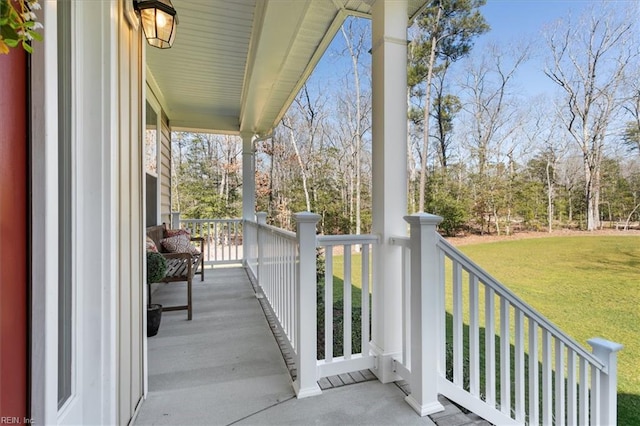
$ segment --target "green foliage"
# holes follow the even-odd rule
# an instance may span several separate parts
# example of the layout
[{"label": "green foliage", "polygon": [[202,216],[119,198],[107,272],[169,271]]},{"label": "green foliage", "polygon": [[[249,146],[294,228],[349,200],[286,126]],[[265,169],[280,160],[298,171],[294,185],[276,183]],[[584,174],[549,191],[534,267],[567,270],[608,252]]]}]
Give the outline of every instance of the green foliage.
[{"label": "green foliage", "polygon": [[147,284],[155,283],[158,282],[164,278],[166,274],[167,266],[166,261],[164,256],[158,252],[148,251],[146,255],[147,261]]},{"label": "green foliage", "polygon": [[443,217],[443,221],[438,227],[447,235],[451,237],[463,229],[469,219],[469,201],[467,195],[461,186],[451,178],[450,174],[455,173],[455,167],[451,170],[442,169],[435,172],[428,178],[427,192],[426,211]]},{"label": "green foliage", "polygon": [[9,54],[9,48],[14,48],[21,45],[24,50],[29,53],[34,52],[29,43],[33,40],[42,41],[42,36],[36,30],[42,28],[42,24],[37,21],[37,17],[33,11],[40,9],[40,5],[37,0],[17,0],[17,9],[10,0],[0,0],[0,54]]},{"label": "green foliage", "polygon": [[461,101],[457,96],[446,94],[439,92],[434,101],[431,115],[436,121],[437,125],[435,138],[437,142],[437,146],[440,166],[446,170],[448,158],[448,149],[451,143],[451,139],[453,128],[453,122],[455,117],[460,111],[462,107]]},{"label": "green foliage", "polygon": [[325,275],[325,267],[326,263],[324,254],[321,248],[316,248],[316,278],[317,282],[321,282],[324,279]]},{"label": "green foliage", "polygon": [[640,150],[640,124],[636,122],[628,122],[625,128],[623,135],[623,142],[628,146],[631,151],[635,151]]},{"label": "green foliage", "polygon": [[192,219],[211,218],[238,217],[241,211],[241,143],[239,139],[221,135],[187,133],[175,132],[173,136],[173,159],[174,163],[173,178],[173,211],[180,211],[183,217]]},{"label": "green foliage", "polygon": [[451,197],[448,193],[445,193],[440,196],[432,200],[428,205],[431,212],[444,218],[439,227],[448,236],[453,236],[462,229],[468,219],[466,206],[462,202]]},{"label": "green foliage", "polygon": [[486,3],[486,0],[434,0],[429,2],[417,21],[420,32],[410,47],[410,62],[408,76],[408,84],[412,87],[424,81],[428,72],[432,41],[436,39],[436,61],[453,62],[469,54],[473,44],[473,39],[491,29],[484,18],[477,9]]}]

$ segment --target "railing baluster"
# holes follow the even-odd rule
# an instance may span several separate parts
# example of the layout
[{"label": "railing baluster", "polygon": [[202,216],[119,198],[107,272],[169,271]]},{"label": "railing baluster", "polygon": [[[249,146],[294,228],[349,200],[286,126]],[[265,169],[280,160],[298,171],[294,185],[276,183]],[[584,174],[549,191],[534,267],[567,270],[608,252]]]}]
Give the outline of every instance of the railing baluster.
[{"label": "railing baluster", "polygon": [[283,306],[285,322],[288,330],[292,330],[291,323],[291,314],[293,309],[291,295],[291,289],[293,282],[290,276],[290,251],[291,247],[283,240],[283,247],[282,245],[283,253],[283,293]]},{"label": "railing baluster", "polygon": [[577,408],[578,396],[577,392],[576,369],[576,358],[575,353],[571,348],[567,348],[567,425],[576,425],[578,417]]},{"label": "railing baluster", "polygon": [[219,242],[218,225],[219,225],[218,221],[214,221],[213,224],[213,244],[214,262],[220,261],[220,258],[218,252]]},{"label": "railing baluster", "polygon": [[241,231],[240,229],[241,223],[239,222],[231,222],[234,226],[234,244],[233,244],[235,248],[235,258],[238,259],[239,257],[239,245],[240,247],[239,240],[239,236]]},{"label": "railing baluster", "polygon": [[[295,330],[295,319],[296,305],[295,301],[297,300],[295,292],[296,288],[295,281],[296,250],[296,245],[289,244],[289,257],[288,261],[289,269],[289,288],[290,298],[289,302],[290,310],[289,321],[291,330]],[[292,336],[296,334],[292,332]]]},{"label": "railing baluster", "polygon": [[565,424],[565,373],[564,356],[565,348],[564,343],[559,339],[555,339],[555,423],[557,426],[561,426]]},{"label": "railing baluster", "polygon": [[580,357],[579,364],[579,424],[585,426],[589,425],[589,386],[588,363],[584,358]]},{"label": "railing baluster", "polygon": [[501,411],[510,417],[511,411],[511,381],[510,350],[510,306],[509,302],[506,298],[502,297],[500,299],[500,376],[501,380],[500,399]]},{"label": "railing baluster", "polygon": [[476,397],[480,397],[480,354],[479,331],[479,298],[478,279],[476,275],[469,273],[469,355],[470,393]]},{"label": "railing baluster", "polygon": [[461,387],[463,384],[463,321],[462,296],[462,268],[458,261],[453,261],[452,265],[453,271],[453,286],[452,290],[453,294],[453,383]]},{"label": "railing baluster", "polygon": [[361,277],[362,275],[361,308],[361,352],[363,356],[369,356],[369,341],[370,337],[369,324],[370,311],[369,307],[370,269],[370,254],[371,244],[362,244],[362,270]]},{"label": "railing baluster", "polygon": [[325,268],[325,359],[330,363],[333,359],[333,246],[326,247],[325,256],[326,265]]},{"label": "railing baluster", "polygon": [[542,332],[542,391],[543,403],[542,407],[543,411],[542,421],[544,425],[550,425],[553,421],[553,409],[552,398],[553,394],[552,383],[552,364],[551,341],[552,338],[550,334],[547,330],[543,329]]},{"label": "railing baluster", "polygon": [[344,248],[344,277],[343,300],[343,355],[345,359],[350,359],[352,354],[352,293],[351,278],[352,274],[351,267],[352,256],[351,251],[351,245],[348,244],[343,246]]},{"label": "railing baluster", "polygon": [[233,223],[229,221],[225,221],[225,226],[228,230],[229,237],[228,238],[228,249],[227,247],[228,253],[227,260],[229,260],[233,258],[232,253],[232,248],[234,244],[234,238]]},{"label": "railing baluster", "polygon": [[529,361],[529,425],[539,425],[539,388],[538,355],[538,328],[537,324],[533,318],[528,317],[529,329],[529,345],[528,345]]},{"label": "railing baluster", "polygon": [[591,367],[591,380],[590,401],[591,409],[590,413],[591,425],[598,426],[600,425],[601,413],[601,408],[600,403],[601,399],[600,376],[600,371],[592,366]]},{"label": "railing baluster", "polygon": [[402,333],[403,337],[402,342],[402,363],[410,370],[411,366],[410,361],[410,339],[411,341],[410,327],[411,321],[410,284],[411,271],[410,254],[409,250],[403,247],[402,250],[403,274],[402,285],[402,303],[403,307],[402,314]]},{"label": "railing baluster", "polygon": [[439,299],[437,305],[441,311],[438,316],[440,317],[441,323],[439,324],[440,328],[438,333],[440,342],[438,347],[442,348],[439,358],[439,373],[444,376],[446,372],[446,323],[445,286],[445,262],[446,256],[444,252],[440,250],[438,254],[439,260],[439,277],[442,277],[441,288],[437,291]]},{"label": "railing baluster", "polygon": [[525,336],[524,327],[524,315],[522,311],[516,308],[514,313],[515,321],[514,364],[515,386],[515,420],[524,423],[526,417],[525,414],[525,384],[526,380],[525,375],[525,345],[524,340]]},{"label": "railing baluster", "polygon": [[495,311],[494,290],[485,285],[485,375],[486,387],[485,391],[486,397],[486,401],[490,406],[495,406],[496,398],[496,374],[495,370],[496,366],[495,345]]},{"label": "railing baluster", "polygon": [[212,222],[207,222],[206,227],[206,235],[201,235],[201,237],[205,239],[206,248],[205,249],[205,253],[203,253],[203,254],[205,261],[207,261],[211,259],[211,251],[212,243],[211,232],[211,228],[213,224]]},{"label": "railing baluster", "polygon": [[278,281],[278,304],[280,313],[284,318],[284,287],[286,283],[284,281],[285,273],[285,268],[283,252],[283,248],[284,242],[282,238],[278,237],[278,257],[277,261],[278,269],[278,277],[280,278]]}]

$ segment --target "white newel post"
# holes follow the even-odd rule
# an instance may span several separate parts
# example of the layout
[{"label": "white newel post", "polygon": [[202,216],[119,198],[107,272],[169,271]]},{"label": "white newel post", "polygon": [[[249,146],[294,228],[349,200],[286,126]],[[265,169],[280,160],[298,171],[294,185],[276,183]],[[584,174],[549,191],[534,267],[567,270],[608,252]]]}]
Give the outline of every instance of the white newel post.
[{"label": "white newel post", "polygon": [[419,415],[423,416],[444,410],[443,406],[438,402],[438,363],[440,351],[445,349],[439,347],[440,337],[443,324],[443,307],[438,305],[441,298],[439,293],[443,291],[442,280],[440,276],[439,254],[437,248],[437,225],[442,222],[443,218],[438,216],[422,213],[404,217],[410,228],[411,269],[410,273],[411,351],[411,378],[410,382],[411,394],[406,397],[406,401]]},{"label": "white newel post", "polygon": [[600,338],[593,338],[586,341],[592,346],[592,352],[604,365],[607,369],[607,374],[602,374],[600,378],[600,395],[602,402],[600,413],[601,419],[595,419],[595,424],[609,425],[613,425],[617,424],[617,352],[623,348],[623,345]]},{"label": "white newel post", "polygon": [[180,227],[180,212],[171,212],[171,224],[170,222],[171,229],[179,229]]},{"label": "white newel post", "polygon": [[297,366],[297,378],[293,385],[298,399],[322,393],[317,381],[317,335],[316,324],[317,320],[316,313],[317,309],[316,290],[317,285],[316,274],[316,225],[322,216],[308,212],[301,212],[294,215],[297,226],[297,238],[299,249],[299,260],[297,268],[297,279],[298,287],[296,305],[296,326],[297,334],[296,338]]},{"label": "white newel post", "polygon": [[256,244],[257,266],[257,277],[256,277],[260,291],[257,295],[259,298],[264,296],[262,289],[263,282],[262,282],[264,267],[264,254],[262,232],[261,225],[266,225],[267,212],[257,212],[256,217],[257,225],[258,223],[256,234]]},{"label": "white newel post", "polygon": [[376,358],[373,372],[381,382],[386,383],[400,378],[393,370],[393,359],[402,352],[402,291],[401,286],[403,269],[402,248],[390,244],[390,238],[407,235],[406,224],[402,219],[407,213],[407,150],[406,99],[407,75],[406,63],[407,53],[407,28],[408,0],[376,0],[372,6],[372,232],[380,237],[380,243],[373,253],[373,282],[371,351]]}]

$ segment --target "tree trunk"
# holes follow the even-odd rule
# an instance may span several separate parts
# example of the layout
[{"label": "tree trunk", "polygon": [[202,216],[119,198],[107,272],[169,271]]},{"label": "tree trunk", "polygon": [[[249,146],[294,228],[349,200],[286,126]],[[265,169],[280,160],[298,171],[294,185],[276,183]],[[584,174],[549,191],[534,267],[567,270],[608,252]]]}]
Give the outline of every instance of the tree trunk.
[{"label": "tree trunk", "polygon": [[[425,99],[423,125],[424,129],[423,140],[423,148],[421,154],[421,167],[420,174],[419,197],[418,211],[424,212],[425,202],[426,177],[427,169],[427,164],[429,144],[429,121],[430,109],[431,83],[433,76],[433,69],[435,62],[435,58],[437,42],[437,37],[432,36],[431,47],[426,81],[425,94]],[[436,18],[436,26],[439,23],[442,12],[442,8],[440,5]]]},{"label": "tree trunk", "polygon": [[547,191],[547,212],[548,228],[548,232],[550,233],[552,232],[553,210],[553,189],[551,179],[550,170],[551,162],[547,161],[546,169]]},{"label": "tree trunk", "polygon": [[300,155],[295,136],[293,129],[289,123],[286,127],[289,129],[290,135],[290,140],[292,144],[301,172],[302,181],[304,194],[305,194],[306,208],[308,212],[311,212],[311,204],[309,192],[307,182],[307,176],[305,168]]},{"label": "tree trunk", "polygon": [[587,207],[587,231],[593,231],[599,229],[600,225],[600,212],[599,208],[600,188],[599,169],[596,167],[591,168],[587,161],[585,167],[585,196]]}]

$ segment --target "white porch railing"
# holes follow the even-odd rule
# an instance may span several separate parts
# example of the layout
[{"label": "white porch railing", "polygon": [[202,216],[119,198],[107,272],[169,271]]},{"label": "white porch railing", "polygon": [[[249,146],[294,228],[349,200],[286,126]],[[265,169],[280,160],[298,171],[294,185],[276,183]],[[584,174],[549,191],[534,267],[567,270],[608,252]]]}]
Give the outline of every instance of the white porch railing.
[{"label": "white porch railing", "polygon": [[178,223],[181,228],[189,230],[192,236],[204,237],[204,261],[205,265],[233,264],[241,264],[243,259],[243,220],[238,218],[224,219],[178,219],[173,220]]},{"label": "white porch railing", "polygon": [[617,378],[616,354],[623,346],[599,338],[588,340],[594,351],[589,352],[525,303],[437,234],[436,229],[441,217],[420,214],[406,217],[411,229],[411,238],[392,238],[392,243],[402,246],[406,263],[403,300],[403,356],[395,361],[397,373],[410,382],[412,394],[406,400],[422,415],[438,410],[437,393],[442,394],[495,424],[588,424],[601,425],[616,424]]},{"label": "white porch railing", "polygon": [[[335,236],[317,236],[317,246],[323,248],[325,273],[323,302],[324,300],[324,358],[318,357],[318,377],[324,377],[371,368],[374,366],[374,359],[369,350],[371,317],[370,298],[371,294],[372,274],[370,263],[371,255],[378,241],[378,237],[373,235],[335,235]],[[342,255],[343,262],[341,274],[343,278],[342,288],[343,296],[342,311],[337,311],[334,302],[334,271],[338,263],[334,261],[334,255]],[[360,286],[361,290],[359,315],[355,315],[351,308],[359,306],[353,303],[353,277],[360,277]],[[334,336],[334,321],[337,317],[342,319],[342,341],[337,341],[338,336]],[[360,266],[354,266],[353,257],[353,250],[356,246],[360,252]],[[354,350],[355,343],[352,338],[354,329],[358,329],[360,338],[357,344],[360,350]],[[342,354],[334,357],[334,346],[342,347]],[[359,320],[353,321],[358,316]]]},{"label": "white porch railing", "polygon": [[[257,222],[245,221],[246,245],[245,266],[259,288],[259,297],[266,297],[270,309],[277,320],[278,326],[296,360],[297,378],[294,387],[299,398],[321,393],[317,381],[322,377],[351,372],[373,367],[374,360],[369,351],[371,309],[370,298],[372,278],[370,264],[371,252],[378,239],[373,235],[316,236],[315,229],[320,216],[309,213],[299,213],[295,215],[297,233],[280,229],[266,224],[266,213],[257,213]],[[317,343],[317,292],[318,286],[317,275],[318,247],[324,255],[325,280],[323,297],[324,305],[324,355],[318,358]],[[337,313],[334,302],[334,274],[337,254],[343,255],[343,308]],[[361,292],[359,320],[354,322],[352,280],[353,276],[360,276]],[[361,264],[357,274],[352,261],[352,249],[356,245],[362,250]],[[334,332],[334,317],[336,313],[342,320],[342,341],[337,342]],[[360,329],[359,351],[354,351],[352,332],[355,327]],[[341,354],[334,354],[334,345],[342,348]]]}]

